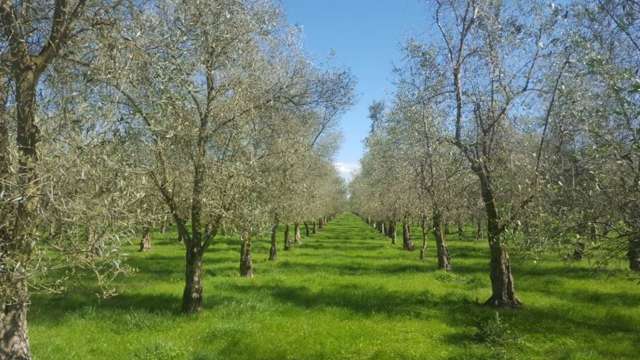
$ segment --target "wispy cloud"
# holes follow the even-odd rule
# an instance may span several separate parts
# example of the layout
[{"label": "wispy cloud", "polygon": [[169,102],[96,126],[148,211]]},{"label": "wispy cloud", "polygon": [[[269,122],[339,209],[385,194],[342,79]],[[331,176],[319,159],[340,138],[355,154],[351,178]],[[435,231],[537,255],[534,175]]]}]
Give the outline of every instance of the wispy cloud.
[{"label": "wispy cloud", "polygon": [[360,165],[361,164],[357,163],[334,162],[334,166],[337,170],[340,175],[348,182],[352,180],[353,176],[360,170]]}]

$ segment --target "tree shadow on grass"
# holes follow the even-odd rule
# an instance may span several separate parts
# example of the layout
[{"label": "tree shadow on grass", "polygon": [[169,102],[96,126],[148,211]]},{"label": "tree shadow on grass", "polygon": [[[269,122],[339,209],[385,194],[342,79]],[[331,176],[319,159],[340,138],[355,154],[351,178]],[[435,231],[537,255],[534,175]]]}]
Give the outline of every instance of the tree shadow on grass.
[{"label": "tree shadow on grass", "polygon": [[427,318],[433,316],[437,313],[453,315],[446,317],[457,322],[464,321],[467,316],[455,316],[464,308],[474,308],[479,306],[460,295],[452,293],[442,296],[438,296],[426,289],[418,292],[406,292],[394,291],[378,286],[367,287],[355,284],[340,285],[315,291],[304,286],[291,286],[279,284],[261,285],[250,284],[244,285],[237,284],[232,286],[236,291],[244,293],[253,292],[262,295],[267,294],[282,303],[289,304],[306,309],[329,308],[342,308],[357,314],[368,316],[377,314],[381,314],[392,317],[409,317],[413,319]]},{"label": "tree shadow on grass", "polygon": [[46,297],[38,296],[33,296],[33,303],[30,314],[30,321],[39,324],[51,325],[60,323],[66,317],[82,316],[92,315],[96,313],[105,314],[124,311],[139,311],[147,313],[171,314],[175,315],[179,314],[180,296],[176,295],[166,295],[120,294],[108,299],[102,299],[88,289],[82,292],[76,291],[75,293],[62,296],[50,296]]},{"label": "tree shadow on grass", "polygon": [[[535,266],[524,264],[519,261],[512,261],[513,273],[516,279],[516,285],[519,278],[531,278],[548,279],[556,277],[563,279],[578,279],[582,280],[586,279],[603,278],[614,275],[619,275],[622,273],[615,270],[595,270],[589,267],[571,266],[561,263],[544,263],[543,265]],[[469,259],[465,258],[460,262],[455,262],[455,257],[453,260],[454,272],[466,274],[489,274],[489,258],[483,258]]]},{"label": "tree shadow on grass", "polygon": [[309,263],[295,262],[286,260],[278,263],[276,267],[296,273],[317,273],[328,272],[340,275],[370,275],[375,274],[382,275],[386,275],[402,273],[424,273],[436,270],[435,264],[429,264],[417,262],[413,263],[408,263],[400,261],[391,264],[385,263],[365,263],[361,262],[347,263],[324,262],[322,263]]},{"label": "tree shadow on grass", "polygon": [[[163,316],[186,316],[180,311],[181,301],[181,294],[138,294],[124,293],[105,299],[98,298],[95,293],[87,289],[85,291],[68,294],[64,296],[34,296],[30,313],[30,321],[36,324],[57,325],[66,318],[97,316],[103,317],[120,316],[124,313],[142,313]],[[209,311],[235,299],[231,297],[225,297],[218,295],[205,296],[203,311]]]},{"label": "tree shadow on grass", "polygon": [[361,244],[354,244],[344,243],[344,244],[329,242],[315,242],[313,243],[305,243],[303,246],[304,249],[327,250],[332,250],[344,252],[357,251],[371,251],[378,250],[382,249],[384,244],[376,245],[369,242]]}]

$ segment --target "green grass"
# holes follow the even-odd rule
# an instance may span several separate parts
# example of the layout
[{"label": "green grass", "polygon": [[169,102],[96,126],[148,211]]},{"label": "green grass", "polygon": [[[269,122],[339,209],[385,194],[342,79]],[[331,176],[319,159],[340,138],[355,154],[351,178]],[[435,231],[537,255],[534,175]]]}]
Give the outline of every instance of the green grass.
[{"label": "green grass", "polygon": [[61,296],[39,296],[34,299],[30,315],[30,336],[35,359],[189,359],[497,359],[640,359],[640,286],[627,277],[622,269],[594,273],[587,264],[560,261],[560,254],[550,254],[548,259],[536,262],[514,258],[516,287],[525,305],[522,309],[501,311],[497,319],[494,310],[479,304],[489,296],[487,243],[458,239],[452,234],[449,239],[454,272],[449,274],[436,271],[433,242],[429,243],[427,262],[419,262],[417,252],[405,252],[368,227],[356,216],[348,214],[340,216],[319,233],[303,240],[304,244],[291,251],[279,251],[279,260],[274,263],[267,262],[268,244],[265,238],[254,246],[255,279],[243,279],[238,276],[239,242],[231,238],[220,238],[206,255],[205,308],[198,316],[183,316],[178,311],[183,283],[183,247],[171,240],[173,234],[156,234],[153,251],[140,255],[132,246],[130,263],[139,271],[117,283],[118,296],[104,300],[97,299],[94,288],[78,287]]}]

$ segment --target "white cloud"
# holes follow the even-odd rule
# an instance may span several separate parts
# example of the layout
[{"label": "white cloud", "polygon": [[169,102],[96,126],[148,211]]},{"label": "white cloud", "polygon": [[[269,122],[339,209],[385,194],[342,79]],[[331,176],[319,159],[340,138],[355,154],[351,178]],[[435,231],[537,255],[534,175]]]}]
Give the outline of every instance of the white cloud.
[{"label": "white cloud", "polygon": [[361,164],[357,163],[334,162],[334,166],[338,172],[347,182],[351,181],[353,177],[360,169],[360,165]]}]

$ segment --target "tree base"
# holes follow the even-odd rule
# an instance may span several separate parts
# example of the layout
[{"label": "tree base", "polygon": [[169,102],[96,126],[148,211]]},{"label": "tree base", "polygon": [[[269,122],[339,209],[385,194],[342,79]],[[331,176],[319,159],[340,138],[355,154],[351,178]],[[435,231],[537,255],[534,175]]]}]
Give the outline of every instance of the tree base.
[{"label": "tree base", "polygon": [[510,308],[515,309],[523,307],[523,304],[520,300],[516,298],[512,299],[499,299],[501,298],[490,297],[483,305],[488,306],[496,308]]}]

